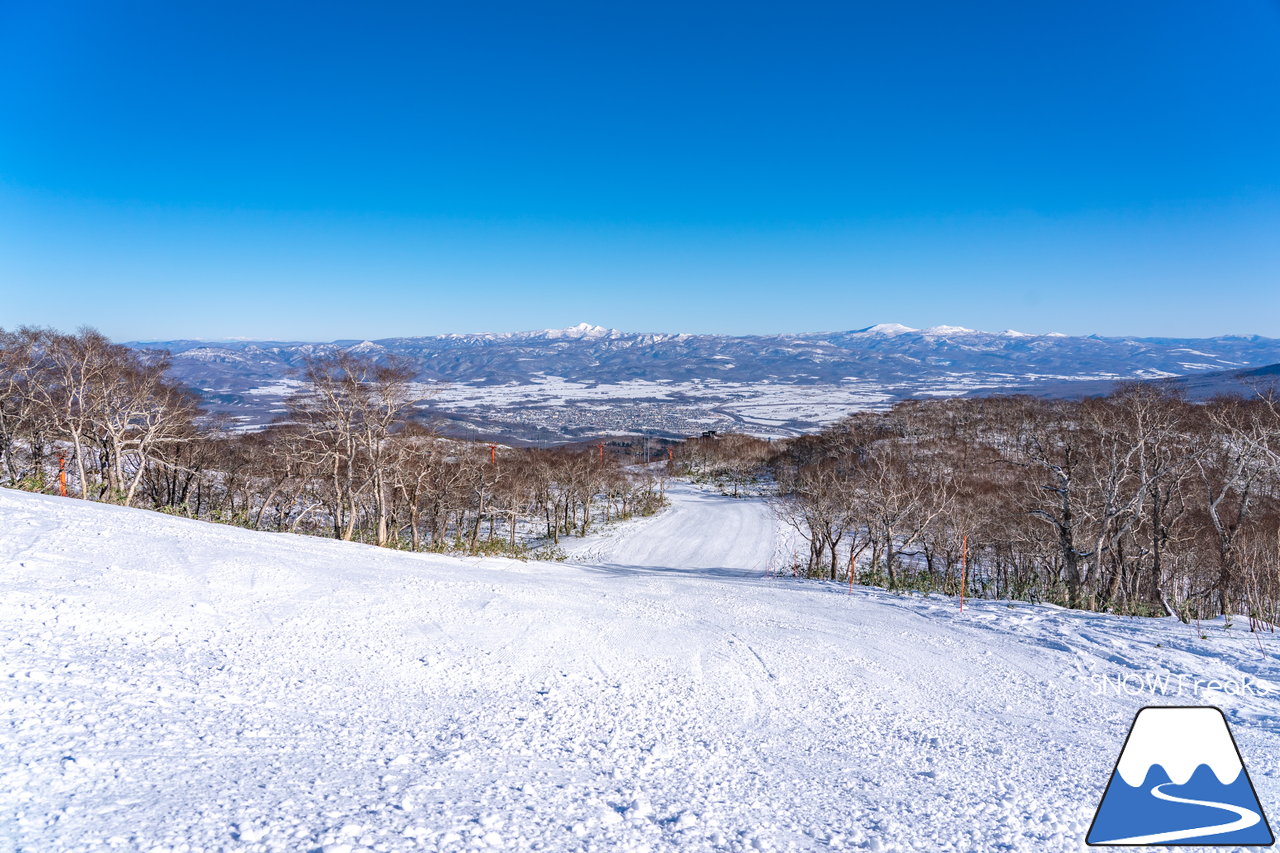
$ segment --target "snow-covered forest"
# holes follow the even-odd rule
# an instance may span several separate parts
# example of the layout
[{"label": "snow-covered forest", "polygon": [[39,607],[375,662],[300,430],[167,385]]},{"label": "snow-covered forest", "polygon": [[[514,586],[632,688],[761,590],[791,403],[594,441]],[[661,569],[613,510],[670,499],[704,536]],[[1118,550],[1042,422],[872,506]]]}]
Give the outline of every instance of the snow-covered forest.
[{"label": "snow-covered forest", "polygon": [[1255,627],[1270,630],[1280,619],[1280,408],[1274,395],[1221,399],[1195,405],[1147,385],[1134,384],[1104,397],[1078,401],[1047,401],[1023,396],[903,403],[884,413],[858,413],[816,435],[772,443],[740,436],[731,441],[692,440],[681,451],[701,468],[741,480],[747,472],[769,470],[778,484],[780,512],[807,540],[801,571],[812,576],[959,595],[963,577],[967,595],[1037,601],[1136,615],[1177,615],[1184,620],[1247,613]]},{"label": "snow-covered forest", "polygon": [[407,549],[523,554],[531,543],[549,543],[553,552],[562,534],[585,535],[594,524],[651,513],[662,505],[662,470],[635,471],[619,448],[535,449],[441,439],[412,418],[416,386],[406,365],[341,351],[310,360],[280,422],[253,434],[228,430],[219,420],[202,417],[197,398],[166,377],[167,356],[116,345],[91,330],[68,336],[42,329],[0,335],[0,454],[5,484],[40,491],[66,491],[69,495],[266,530],[316,534]]}]

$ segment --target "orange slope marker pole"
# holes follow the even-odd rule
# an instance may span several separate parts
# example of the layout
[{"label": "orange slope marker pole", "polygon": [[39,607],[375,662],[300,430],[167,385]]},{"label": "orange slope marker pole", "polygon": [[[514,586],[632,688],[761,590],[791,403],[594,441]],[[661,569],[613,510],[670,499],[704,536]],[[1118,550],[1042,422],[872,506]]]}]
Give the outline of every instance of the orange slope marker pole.
[{"label": "orange slope marker pole", "polygon": [[962,571],[960,597],[960,611],[962,614],[964,607],[964,601],[967,582],[967,533],[962,538]]},{"label": "orange slope marker pole", "polygon": [[488,446],[491,452],[491,464],[496,464],[496,444],[489,444]]},{"label": "orange slope marker pole", "polygon": [[59,461],[59,493],[63,498],[68,496],[67,488],[66,467],[66,456],[60,456]]}]

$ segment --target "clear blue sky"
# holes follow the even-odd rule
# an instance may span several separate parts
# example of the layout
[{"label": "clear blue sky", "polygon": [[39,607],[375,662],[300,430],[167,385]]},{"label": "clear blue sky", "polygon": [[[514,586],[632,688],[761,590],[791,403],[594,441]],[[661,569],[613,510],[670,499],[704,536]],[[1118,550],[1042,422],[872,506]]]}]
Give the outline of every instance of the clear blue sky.
[{"label": "clear blue sky", "polygon": [[1277,0],[753,3],[290,3],[80,2],[0,2],[0,326],[93,324],[117,339],[252,337],[323,339],[566,326],[583,320],[633,330],[754,332],[848,329],[883,321],[1099,334],[1280,334],[1280,4]]}]

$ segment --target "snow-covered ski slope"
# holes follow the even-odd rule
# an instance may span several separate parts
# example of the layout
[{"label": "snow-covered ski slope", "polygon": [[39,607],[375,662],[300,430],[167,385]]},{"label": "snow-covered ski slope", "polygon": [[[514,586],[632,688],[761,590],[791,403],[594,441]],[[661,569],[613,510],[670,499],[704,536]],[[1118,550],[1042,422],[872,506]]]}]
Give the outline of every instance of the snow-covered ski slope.
[{"label": "snow-covered ski slope", "polygon": [[567,550],[572,561],[581,565],[599,567],[615,573],[643,573],[657,570],[664,579],[682,576],[758,578],[792,563],[795,533],[778,522],[770,507],[762,500],[731,499],[677,482],[667,492],[674,510],[627,524],[618,525],[586,538]]},{"label": "snow-covered ski slope", "polygon": [[[1145,621],[1068,612],[1050,607],[973,602],[960,615],[954,603],[764,575],[785,536],[762,502],[711,496],[677,484],[666,512],[579,544],[572,563],[553,564],[409,554],[313,538],[259,533],[85,502],[0,490],[0,848],[26,851],[539,849],[564,850],[858,849],[916,851],[1079,850],[1136,708],[1146,704],[1218,704],[1227,714],[1265,809],[1280,815],[1280,701],[1253,689],[1252,678],[1279,681],[1276,640],[1208,624],[1205,635],[1171,620]],[[1168,695],[1095,695],[1096,676],[1172,677]],[[1191,680],[1251,681],[1247,695],[1231,695]]]}]

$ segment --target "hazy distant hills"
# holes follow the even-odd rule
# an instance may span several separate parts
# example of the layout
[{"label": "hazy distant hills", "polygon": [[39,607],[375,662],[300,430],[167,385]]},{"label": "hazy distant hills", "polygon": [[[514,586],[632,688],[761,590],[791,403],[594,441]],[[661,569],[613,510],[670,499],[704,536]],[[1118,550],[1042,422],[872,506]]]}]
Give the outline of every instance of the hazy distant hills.
[{"label": "hazy distant hills", "polygon": [[[1157,386],[1182,395],[1193,401],[1204,401],[1216,396],[1229,395],[1251,396],[1266,391],[1280,391],[1280,363],[1260,367],[1221,371],[1198,372],[1180,376],[1146,380]],[[1026,393],[1041,397],[1076,399],[1107,394],[1117,385],[1116,381],[1099,380],[1098,381],[1050,382],[1006,389],[1005,393]]]},{"label": "hazy distant hills", "polygon": [[[742,427],[789,434],[831,419],[850,409],[880,406],[910,396],[946,396],[1013,388],[1068,395],[1096,383],[1225,373],[1280,363],[1280,340],[1255,336],[1228,336],[1200,339],[1033,335],[1013,331],[985,332],[950,326],[915,329],[891,323],[843,332],[743,336],[628,332],[581,324],[565,329],[515,333],[460,334],[322,343],[267,341],[156,341],[130,344],[173,352],[175,377],[201,392],[212,408],[233,413],[247,425],[268,420],[306,357],[342,348],[380,356],[394,354],[412,359],[423,382],[448,384],[452,408],[472,411],[463,429],[508,433],[500,409],[515,410],[534,432],[528,409],[559,407],[554,426],[537,434],[546,440],[614,430],[601,424],[580,429],[563,409],[577,405],[615,408],[627,400],[645,400],[658,405],[678,403],[691,413],[726,402],[734,404],[719,413]],[[694,418],[644,426],[652,431],[678,434],[715,420]],[[769,411],[744,414],[747,403],[761,395],[769,396]],[[786,401],[803,398],[813,404],[789,414]],[[624,425],[615,416],[609,427]]]},{"label": "hazy distant hills", "polygon": [[518,333],[464,334],[323,343],[263,341],[156,341],[132,345],[167,349],[174,354],[176,376],[195,386],[222,385],[229,388],[285,378],[308,356],[341,348],[374,354],[394,354],[412,358],[424,380],[489,384],[528,383],[548,375],[595,383],[615,383],[634,379],[679,381],[711,378],[731,382],[839,383],[847,379],[871,379],[888,383],[961,373],[1008,376],[1151,378],[1265,365],[1280,361],[1280,339],[1234,336],[1201,339],[1084,337],[981,332],[946,325],[918,331],[889,323],[849,332],[754,336],[626,333],[583,324],[568,329]]}]

